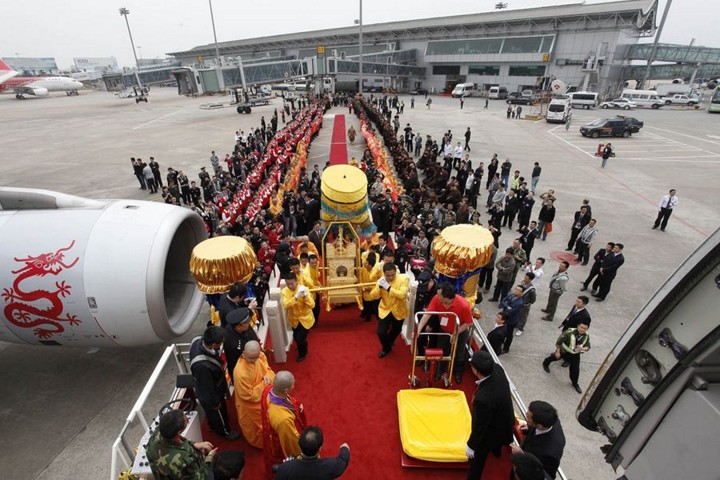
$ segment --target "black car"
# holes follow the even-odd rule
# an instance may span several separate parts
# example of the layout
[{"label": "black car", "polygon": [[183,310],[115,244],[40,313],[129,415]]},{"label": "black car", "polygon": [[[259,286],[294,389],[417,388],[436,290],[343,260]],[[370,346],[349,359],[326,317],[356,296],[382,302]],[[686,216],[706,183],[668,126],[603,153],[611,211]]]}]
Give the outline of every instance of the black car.
[{"label": "black car", "polygon": [[410,92],[412,96],[413,95],[426,95],[428,94],[428,90],[423,88],[418,88],[420,89],[415,89]]},{"label": "black car", "polygon": [[531,97],[524,96],[519,92],[510,92],[507,98],[506,103],[510,104],[514,104],[531,105],[532,101]]},{"label": "black car", "polygon": [[609,119],[601,118],[581,127],[580,132],[583,136],[595,138],[602,136],[617,136],[628,137],[634,133],[638,133],[643,126],[643,122],[631,117],[619,117]]}]

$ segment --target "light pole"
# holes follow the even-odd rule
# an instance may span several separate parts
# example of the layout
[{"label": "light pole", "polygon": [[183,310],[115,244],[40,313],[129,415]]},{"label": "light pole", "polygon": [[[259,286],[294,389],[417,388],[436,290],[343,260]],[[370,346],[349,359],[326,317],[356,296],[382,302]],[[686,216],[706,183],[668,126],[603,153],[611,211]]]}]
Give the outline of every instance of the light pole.
[{"label": "light pole", "polygon": [[362,0],[359,0],[359,93],[362,94],[363,90],[363,33],[362,10]]},{"label": "light pole", "polygon": [[220,58],[218,42],[217,41],[216,30],[212,5],[212,0],[207,0],[209,1],[209,5],[211,17],[211,21],[213,30],[215,49],[216,59],[216,63],[219,67],[220,65]]},{"label": "light pole", "polygon": [[140,59],[143,59],[142,52],[142,48],[141,46],[137,46],[137,47],[139,54]]},{"label": "light pole", "polygon": [[124,17],[126,22],[133,53],[136,64],[136,73],[135,71],[136,80],[140,89],[142,89],[142,85],[140,81],[138,73],[139,69],[139,64],[135,47],[129,24],[128,18],[127,18],[130,13],[129,9],[123,7],[119,9],[120,15]]}]

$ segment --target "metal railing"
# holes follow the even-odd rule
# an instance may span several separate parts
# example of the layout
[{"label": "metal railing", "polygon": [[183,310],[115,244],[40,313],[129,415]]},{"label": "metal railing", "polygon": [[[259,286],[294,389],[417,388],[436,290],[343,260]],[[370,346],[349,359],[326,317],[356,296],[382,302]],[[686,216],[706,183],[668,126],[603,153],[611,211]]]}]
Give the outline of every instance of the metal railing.
[{"label": "metal railing", "polygon": [[[473,323],[473,327],[474,331],[472,337],[478,345],[487,345],[486,349],[496,363],[502,366],[502,364],[494,351],[491,347],[486,335],[483,330],[478,320],[474,318]],[[517,406],[524,420],[527,421],[526,412],[527,412],[527,408],[516,387],[509,375],[507,371],[503,368],[504,372],[509,384],[511,394],[514,402]],[[567,480],[567,478],[562,470],[558,467],[557,475],[560,480]],[[519,446],[521,444],[515,436],[513,442]],[[470,348],[468,352],[471,356],[472,353]],[[470,342],[471,346],[472,348],[472,342]]]},{"label": "metal railing", "polygon": [[[132,466],[135,459],[136,450],[142,436],[150,427],[150,423],[143,412],[144,407],[171,358],[174,358],[178,374],[185,374],[189,372],[189,344],[173,344],[166,348],[147,382],[127,417],[124,425],[112,446],[110,480],[117,480],[120,474]],[[184,397],[186,389],[175,387],[168,401],[177,400]],[[143,431],[138,435],[133,435],[131,428],[139,425]],[[131,436],[137,438],[129,438]]]}]

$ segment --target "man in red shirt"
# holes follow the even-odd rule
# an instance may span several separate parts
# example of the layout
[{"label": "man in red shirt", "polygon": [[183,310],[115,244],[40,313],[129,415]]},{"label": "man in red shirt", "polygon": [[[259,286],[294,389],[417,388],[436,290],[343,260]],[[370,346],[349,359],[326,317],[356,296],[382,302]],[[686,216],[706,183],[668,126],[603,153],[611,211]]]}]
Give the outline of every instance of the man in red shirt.
[{"label": "man in red shirt", "polygon": [[[438,285],[438,293],[431,299],[426,311],[455,313],[459,321],[457,344],[454,360],[453,374],[455,383],[461,383],[463,370],[465,366],[467,354],[467,341],[470,328],[473,322],[472,314],[470,305],[464,297],[457,295],[455,287],[449,281]],[[455,326],[455,316],[439,314],[439,329],[443,332],[453,334]],[[419,323],[419,332],[425,331],[438,333],[438,331],[427,324],[433,315],[424,314]],[[449,338],[441,335],[438,339],[438,347],[442,347],[447,355],[449,352]],[[442,363],[439,370],[444,369]]]}]

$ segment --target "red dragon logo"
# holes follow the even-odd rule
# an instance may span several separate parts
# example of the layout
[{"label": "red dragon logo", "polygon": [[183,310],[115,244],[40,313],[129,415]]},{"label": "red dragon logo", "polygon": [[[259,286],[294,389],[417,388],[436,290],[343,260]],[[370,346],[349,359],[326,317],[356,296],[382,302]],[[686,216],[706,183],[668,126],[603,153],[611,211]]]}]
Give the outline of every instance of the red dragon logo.
[{"label": "red dragon logo", "polygon": [[[1,295],[7,304],[4,309],[4,314],[8,321],[21,328],[34,328],[33,332],[40,339],[46,339],[65,330],[63,322],[73,326],[78,325],[81,321],[74,315],[66,314],[62,318],[63,304],[60,299],[70,294],[71,286],[64,281],[54,283],[58,290],[52,291],[39,289],[27,292],[22,290],[20,284],[26,279],[33,277],[43,277],[50,274],[57,275],[65,269],[70,269],[78,263],[79,257],[69,264],[64,263],[65,253],[74,246],[74,239],[68,247],[59,249],[54,253],[41,254],[35,257],[30,256],[22,259],[15,257],[15,262],[26,263],[24,267],[11,272],[16,276],[11,289],[4,288]],[[43,304],[50,303],[50,307],[43,309],[35,307],[31,304],[39,301]]]}]

